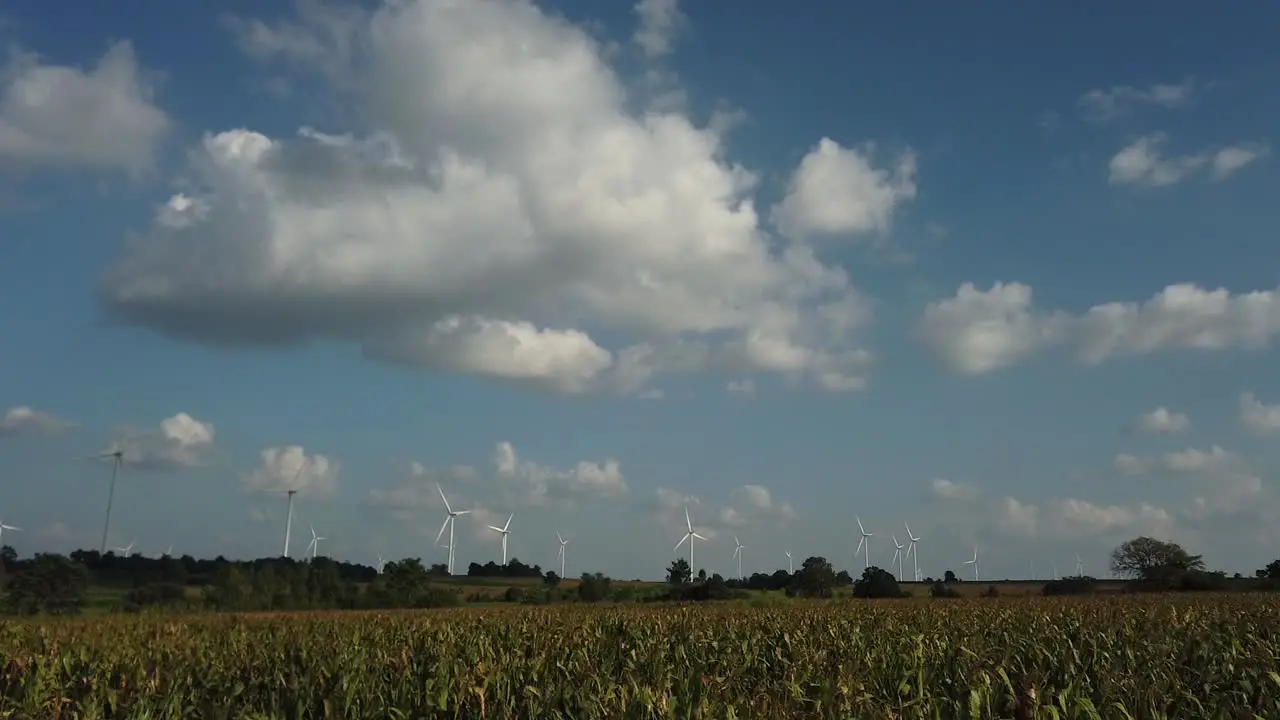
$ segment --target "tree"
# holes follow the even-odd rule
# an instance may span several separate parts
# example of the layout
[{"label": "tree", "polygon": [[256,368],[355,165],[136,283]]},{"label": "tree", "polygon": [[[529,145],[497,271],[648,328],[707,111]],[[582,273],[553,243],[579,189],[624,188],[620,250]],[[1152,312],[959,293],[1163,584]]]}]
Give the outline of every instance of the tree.
[{"label": "tree", "polygon": [[854,597],[871,598],[892,598],[901,597],[902,593],[895,577],[887,571],[877,567],[872,566],[865,569],[860,579],[854,583],[853,592]]},{"label": "tree", "polygon": [[692,575],[689,563],[683,558],[678,558],[671,563],[667,570],[667,584],[674,586],[678,586],[688,584],[691,580]]},{"label": "tree", "polygon": [[41,553],[35,556],[26,567],[15,575],[7,587],[6,604],[9,613],[29,615],[44,612],[51,614],[72,614],[80,612],[87,593],[89,582],[89,571],[85,566],[61,555]]},{"label": "tree", "polygon": [[796,574],[795,581],[795,593],[805,597],[831,597],[836,583],[836,575],[831,564],[824,557],[814,556],[806,559]]},{"label": "tree", "polygon": [[1162,541],[1149,537],[1143,536],[1125,542],[1114,550],[1111,557],[1111,568],[1117,575],[1151,582],[1167,582],[1185,573],[1195,571],[1203,571],[1205,566],[1201,556],[1190,554],[1176,543]]},{"label": "tree", "polygon": [[1265,568],[1260,569],[1255,572],[1255,576],[1260,579],[1280,580],[1280,558],[1268,564]]},{"label": "tree", "polygon": [[555,588],[560,584],[561,580],[560,576],[555,572],[550,570],[545,573],[543,580],[544,584],[551,588]]},{"label": "tree", "polygon": [[581,577],[578,587],[579,599],[583,602],[597,602],[609,598],[611,587],[611,579],[598,572],[593,574],[585,572]]},{"label": "tree", "polygon": [[954,583],[961,582],[961,578],[960,578],[951,570],[947,570],[944,575],[943,582],[949,584]]}]

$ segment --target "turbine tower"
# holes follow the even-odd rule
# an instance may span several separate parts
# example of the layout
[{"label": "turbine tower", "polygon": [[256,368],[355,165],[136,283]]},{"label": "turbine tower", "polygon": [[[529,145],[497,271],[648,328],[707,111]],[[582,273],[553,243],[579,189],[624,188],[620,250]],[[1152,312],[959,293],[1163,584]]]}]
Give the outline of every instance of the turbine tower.
[{"label": "turbine tower", "polygon": [[689,544],[689,563],[691,576],[696,572],[694,566],[694,539],[706,540],[706,538],[695,532],[692,525],[690,514],[686,505],[684,509],[686,516],[687,532],[673,550],[678,550],[687,540]]},{"label": "turbine tower", "polygon": [[560,564],[560,576],[563,580],[565,576],[566,558],[566,547],[570,540],[565,540],[557,530],[556,536],[559,542],[558,557]]},{"label": "turbine tower", "polygon": [[859,517],[855,516],[861,535],[859,543],[854,554],[856,558],[857,552],[862,551],[864,554],[864,569],[870,567],[869,562],[869,538],[874,535],[866,531]]},{"label": "turbine tower", "polygon": [[514,516],[513,512],[504,526],[498,527],[493,525],[487,526],[491,529],[501,534],[502,548],[502,566],[506,567],[507,563],[508,537],[510,533],[509,526]]},{"label": "turbine tower", "polygon": [[22,532],[22,529],[18,527],[6,524],[0,521],[0,538],[2,538],[4,531],[7,530],[13,532]]},{"label": "turbine tower", "polygon": [[741,544],[737,536],[734,537],[735,543],[735,547],[734,556],[737,562],[737,572],[739,580],[743,579],[742,562],[743,550],[747,547]]},{"label": "turbine tower", "polygon": [[898,542],[895,535],[890,535],[895,546],[895,550],[891,564],[895,562],[897,563],[899,572],[897,577],[901,578],[903,571],[903,551],[904,545]]},{"label": "turbine tower", "polygon": [[917,583],[921,581],[921,574],[918,561],[918,552],[917,545],[921,538],[913,535],[908,524],[904,521],[904,527],[906,530],[908,538],[908,547],[906,555],[913,560],[914,579]]},{"label": "turbine tower", "polygon": [[289,551],[291,532],[291,525],[294,497],[297,493],[298,481],[305,467],[307,466],[309,459],[304,455],[303,459],[296,473],[290,486],[285,490],[288,500],[288,505],[283,550],[283,557],[289,557]]},{"label": "turbine tower", "polygon": [[1079,554],[1080,553],[1076,553],[1076,577],[1083,577],[1083,565],[1082,560]]},{"label": "turbine tower", "polygon": [[788,562],[788,574],[794,574],[792,554],[789,550],[785,552]]},{"label": "turbine tower", "polygon": [[326,537],[318,536],[313,525],[310,528],[312,539],[308,545],[307,549],[310,553],[310,559],[313,560],[317,557],[318,551],[318,545],[319,541],[327,539]]},{"label": "turbine tower", "polygon": [[974,572],[974,580],[975,582],[979,581],[979,564],[978,549],[975,545],[973,558],[964,562],[965,565],[973,564]]},{"label": "turbine tower", "polygon": [[439,484],[437,483],[438,490],[446,509],[447,515],[446,519],[439,532],[434,544],[438,545],[447,527],[449,531],[449,538],[447,568],[450,575],[454,574],[455,543],[455,529],[456,519],[458,516],[470,513],[468,510],[453,511]]},{"label": "turbine tower", "polygon": [[120,444],[116,444],[116,449],[112,451],[90,456],[83,456],[76,459],[95,460],[112,459],[112,469],[107,502],[99,552],[101,556],[106,553],[108,536],[114,496],[118,472],[122,464],[124,454]]}]

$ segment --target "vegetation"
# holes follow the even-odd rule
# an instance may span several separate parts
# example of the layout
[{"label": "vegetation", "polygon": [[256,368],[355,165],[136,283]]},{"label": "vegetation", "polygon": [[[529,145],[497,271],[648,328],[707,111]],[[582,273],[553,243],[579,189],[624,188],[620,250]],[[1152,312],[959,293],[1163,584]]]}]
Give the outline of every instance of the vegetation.
[{"label": "vegetation", "polygon": [[1280,604],[1271,595],[1135,596],[1031,600],[966,600],[944,603],[833,601],[796,601],[777,608],[755,609],[732,605],[464,609],[417,613],[387,613],[193,616],[178,622],[159,616],[126,616],[49,624],[11,623],[0,628],[0,717],[297,718],[573,717],[578,718],[787,718],[814,717],[902,718],[1223,718],[1280,716]]}]

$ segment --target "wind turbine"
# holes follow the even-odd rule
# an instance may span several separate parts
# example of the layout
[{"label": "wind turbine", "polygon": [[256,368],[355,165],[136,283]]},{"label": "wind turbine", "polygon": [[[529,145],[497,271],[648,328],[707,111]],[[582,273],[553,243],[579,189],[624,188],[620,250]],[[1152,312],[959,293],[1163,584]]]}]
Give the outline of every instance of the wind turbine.
[{"label": "wind turbine", "polygon": [[4,530],[8,530],[14,532],[22,532],[22,529],[18,527],[5,524],[0,520],[0,538],[2,538]]},{"label": "wind turbine", "polygon": [[510,533],[509,526],[514,516],[513,512],[509,517],[508,521],[500,528],[493,525],[487,526],[491,529],[501,533],[502,545],[502,551],[503,559],[502,564],[505,568],[507,561],[508,537]]},{"label": "wind turbine", "polygon": [[918,560],[918,552],[917,545],[921,538],[913,535],[908,524],[904,521],[904,527],[906,530],[908,538],[908,548],[905,556],[911,557],[913,560],[914,578],[916,582],[921,582],[921,575]]},{"label": "wind turbine", "polygon": [[1080,555],[1076,552],[1076,577],[1083,577],[1083,564]]},{"label": "wind turbine", "polygon": [[687,532],[673,550],[678,550],[687,540],[689,544],[689,564],[691,576],[695,572],[694,565],[694,539],[706,540],[706,538],[695,532],[692,525],[690,514],[686,505],[684,509],[686,514]]},{"label": "wind turbine", "polygon": [[741,544],[737,536],[734,537],[735,542],[735,546],[734,556],[737,561],[738,578],[743,580],[742,563],[743,550],[747,547]]},{"label": "wind turbine", "polygon": [[382,556],[379,553],[377,556],[377,566],[376,568],[377,574],[381,575],[383,573],[384,567],[386,563]]},{"label": "wind turbine", "polygon": [[868,539],[874,535],[866,531],[859,517],[855,516],[861,535],[860,541],[854,553],[855,557],[858,551],[864,551],[864,568],[869,567],[869,543]]},{"label": "wind turbine", "polygon": [[133,539],[127,546],[118,546],[112,549],[118,551],[119,555],[124,558],[128,558],[131,554],[137,539]]},{"label": "wind turbine", "polygon": [[102,460],[108,458],[112,458],[112,469],[109,487],[108,501],[106,507],[105,516],[99,551],[100,555],[105,554],[107,547],[107,540],[113,504],[114,494],[118,472],[122,464],[124,454],[120,444],[115,444],[116,449],[112,451],[90,456],[82,456],[75,459],[94,460]]},{"label": "wind turbine", "polygon": [[791,551],[787,550],[785,554],[788,560],[788,574],[794,574],[792,555]]},{"label": "wind turbine", "polygon": [[975,546],[973,559],[965,561],[963,564],[972,564],[974,567],[974,580],[976,583],[979,579],[978,548]]},{"label": "wind turbine", "polygon": [[318,545],[319,541],[327,539],[326,537],[318,536],[313,525],[310,528],[312,539],[308,545],[307,550],[310,552],[311,560],[313,560],[317,557],[318,551]]},{"label": "wind turbine", "polygon": [[289,557],[289,549],[291,533],[291,525],[294,497],[297,493],[298,480],[309,461],[309,457],[304,456],[290,486],[285,490],[288,500],[288,507],[287,512],[283,551],[283,557]]},{"label": "wind turbine", "polygon": [[556,534],[559,544],[558,557],[560,561],[560,574],[561,578],[565,578],[566,551],[566,547],[570,540],[565,540],[557,530]]},{"label": "wind turbine", "polygon": [[897,541],[896,535],[891,535],[891,537],[895,547],[895,551],[891,563],[896,562],[899,570],[898,577],[901,578],[903,571],[903,549],[905,546]]},{"label": "wind turbine", "polygon": [[446,519],[439,532],[434,544],[438,545],[446,527],[449,529],[449,548],[447,564],[447,569],[450,575],[453,575],[454,569],[455,547],[455,538],[454,527],[458,516],[470,513],[468,510],[453,511],[446,498],[440,485],[437,483],[438,490],[446,509],[447,515]]}]

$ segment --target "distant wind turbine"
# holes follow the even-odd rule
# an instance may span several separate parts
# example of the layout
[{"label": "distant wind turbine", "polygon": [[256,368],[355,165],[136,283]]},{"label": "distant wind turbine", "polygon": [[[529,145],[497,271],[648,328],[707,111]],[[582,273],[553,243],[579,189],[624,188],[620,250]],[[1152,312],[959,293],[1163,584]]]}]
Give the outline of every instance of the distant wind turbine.
[{"label": "distant wind turbine", "polygon": [[377,574],[382,575],[386,562],[379,553],[377,556],[377,566],[376,568]]},{"label": "distant wind turbine", "polygon": [[289,557],[289,551],[291,532],[291,525],[293,510],[294,498],[298,491],[298,482],[303,471],[307,466],[310,459],[304,455],[298,469],[295,473],[292,483],[284,491],[287,495],[288,500],[283,550],[283,557]]},{"label": "distant wind turbine", "polygon": [[130,557],[133,548],[137,540],[135,539],[125,546],[118,546],[112,549],[118,552],[120,556],[126,558]]},{"label": "distant wind turbine", "polygon": [[735,546],[734,556],[737,562],[737,573],[739,579],[743,579],[742,562],[743,556],[743,552],[746,548],[746,546],[741,544],[737,536],[734,537],[735,542]]},{"label": "distant wind turbine", "polygon": [[896,535],[891,535],[895,550],[891,564],[896,562],[898,566],[898,578],[903,577],[903,548],[907,546],[902,544],[896,539]]},{"label": "distant wind turbine", "polygon": [[794,574],[794,571],[791,551],[789,550],[785,552],[788,562],[788,574]]},{"label": "distant wind turbine", "polygon": [[855,516],[861,535],[859,542],[854,554],[856,558],[857,552],[862,551],[864,554],[864,568],[870,567],[869,560],[869,538],[874,535],[866,531],[859,517]]},{"label": "distant wind turbine", "polygon": [[917,546],[921,538],[913,535],[908,524],[904,521],[904,527],[906,530],[908,538],[908,546],[906,556],[913,560],[913,576],[915,582],[920,582],[922,579],[918,561],[918,550]]},{"label": "distant wind turbine", "polygon": [[447,527],[449,531],[449,538],[447,568],[449,574],[453,576],[454,570],[455,548],[455,529],[456,519],[458,516],[470,513],[470,510],[453,511],[439,484],[437,482],[437,488],[446,508],[447,516],[435,540],[437,546]]},{"label": "distant wind turbine", "polygon": [[974,572],[974,580],[976,583],[979,579],[979,564],[978,549],[975,545],[973,558],[964,562],[965,565],[973,564]]},{"label": "distant wind turbine", "polygon": [[559,542],[558,557],[560,561],[560,577],[565,578],[566,558],[566,546],[570,541],[563,538],[559,532],[557,531],[556,535]]},{"label": "distant wind turbine", "polygon": [[100,555],[106,553],[108,536],[115,489],[119,470],[122,464],[124,453],[121,445],[128,440],[114,443],[115,449],[111,451],[89,456],[82,456],[75,459],[88,460],[103,460],[111,457],[112,463],[112,469],[103,528],[100,545]]},{"label": "distant wind turbine", "polygon": [[509,528],[511,522],[514,516],[512,512],[504,526],[498,527],[493,525],[487,526],[491,529],[501,534],[502,556],[502,566],[506,567],[507,563],[508,537],[510,533]]},{"label": "distant wind turbine", "polygon": [[1076,553],[1076,577],[1084,577],[1084,572],[1083,563],[1079,553]]},{"label": "distant wind turbine", "polygon": [[684,508],[686,516],[687,531],[680,541],[673,550],[677,550],[687,541],[689,544],[689,565],[691,574],[695,572],[694,561],[694,539],[706,540],[706,538],[695,532],[693,527],[687,505]]},{"label": "distant wind turbine", "polygon": [[317,557],[318,551],[318,543],[322,540],[328,539],[326,537],[317,535],[313,525],[310,528],[312,538],[306,549],[310,552],[310,559],[313,560]]}]

